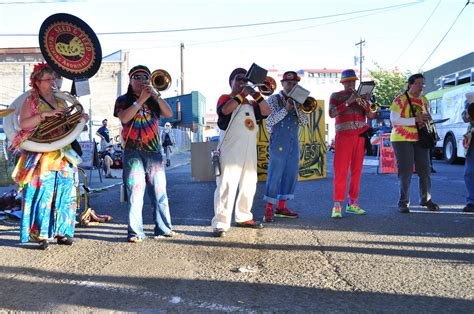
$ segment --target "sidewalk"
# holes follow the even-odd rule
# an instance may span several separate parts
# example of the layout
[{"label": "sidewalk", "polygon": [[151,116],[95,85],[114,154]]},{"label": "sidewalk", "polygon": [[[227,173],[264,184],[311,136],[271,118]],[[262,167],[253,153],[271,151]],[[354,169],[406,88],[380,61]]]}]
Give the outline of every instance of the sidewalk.
[{"label": "sidewalk", "polygon": [[[102,191],[121,184],[122,182],[122,169],[112,169],[112,175],[117,178],[105,178],[102,171],[102,183],[100,180],[98,169],[92,170],[92,176],[89,168],[86,172],[88,183],[87,181],[87,186],[91,191],[92,193]],[[182,151],[176,153],[171,156],[171,166],[166,169],[172,169],[190,163],[191,159],[191,151]],[[0,187],[0,196],[7,192],[18,189],[16,185],[11,185],[9,186],[4,186]],[[84,176],[80,175],[80,181],[82,186]]]}]

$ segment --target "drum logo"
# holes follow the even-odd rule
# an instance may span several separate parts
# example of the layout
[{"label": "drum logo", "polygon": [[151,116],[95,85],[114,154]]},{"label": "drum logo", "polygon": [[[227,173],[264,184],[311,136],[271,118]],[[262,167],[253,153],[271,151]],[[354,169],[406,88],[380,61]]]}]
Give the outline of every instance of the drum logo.
[{"label": "drum logo", "polygon": [[66,22],[57,22],[52,24],[46,29],[45,36],[43,37],[45,50],[53,62],[59,67],[66,71],[76,75],[80,75],[85,72],[89,71],[94,64],[96,53],[93,42],[89,35],[79,27],[73,24]]}]

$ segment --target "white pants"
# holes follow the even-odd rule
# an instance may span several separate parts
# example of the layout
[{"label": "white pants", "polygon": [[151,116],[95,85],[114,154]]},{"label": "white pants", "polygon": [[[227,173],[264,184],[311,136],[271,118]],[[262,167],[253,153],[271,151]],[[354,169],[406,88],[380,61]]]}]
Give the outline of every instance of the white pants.
[{"label": "white pants", "polygon": [[[220,158],[221,168],[221,175],[215,178],[217,186],[214,195],[214,210],[215,214],[212,220],[212,227],[227,230],[231,227],[232,213],[235,203],[235,222],[243,222],[254,219],[251,211],[256,190],[257,178],[257,162],[256,141],[257,127],[252,107],[247,105],[243,106],[236,115],[228,130],[221,148],[221,154]],[[249,119],[253,120],[254,124],[254,129],[249,129],[246,125],[245,121]]]}]

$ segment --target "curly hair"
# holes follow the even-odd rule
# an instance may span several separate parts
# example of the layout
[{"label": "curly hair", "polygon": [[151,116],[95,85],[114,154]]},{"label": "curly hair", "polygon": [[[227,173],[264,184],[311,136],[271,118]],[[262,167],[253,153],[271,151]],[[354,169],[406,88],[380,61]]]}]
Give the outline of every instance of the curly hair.
[{"label": "curly hair", "polygon": [[36,90],[37,89],[36,82],[41,79],[44,75],[44,74],[48,73],[56,76],[56,74],[52,68],[46,63],[39,63],[34,66],[34,67],[33,71],[30,76],[30,81],[29,86]]}]

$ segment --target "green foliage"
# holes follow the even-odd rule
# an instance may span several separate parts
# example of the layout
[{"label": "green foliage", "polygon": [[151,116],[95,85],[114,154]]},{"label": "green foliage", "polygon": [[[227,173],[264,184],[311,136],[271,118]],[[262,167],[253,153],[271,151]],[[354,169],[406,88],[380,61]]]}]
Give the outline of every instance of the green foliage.
[{"label": "green foliage", "polygon": [[405,90],[407,86],[407,79],[411,74],[407,72],[403,74],[395,70],[387,70],[383,69],[377,64],[375,70],[369,70],[370,75],[375,82],[376,83],[376,87],[374,91],[374,94],[376,98],[376,102],[383,107],[387,107],[391,105],[393,99]]}]

